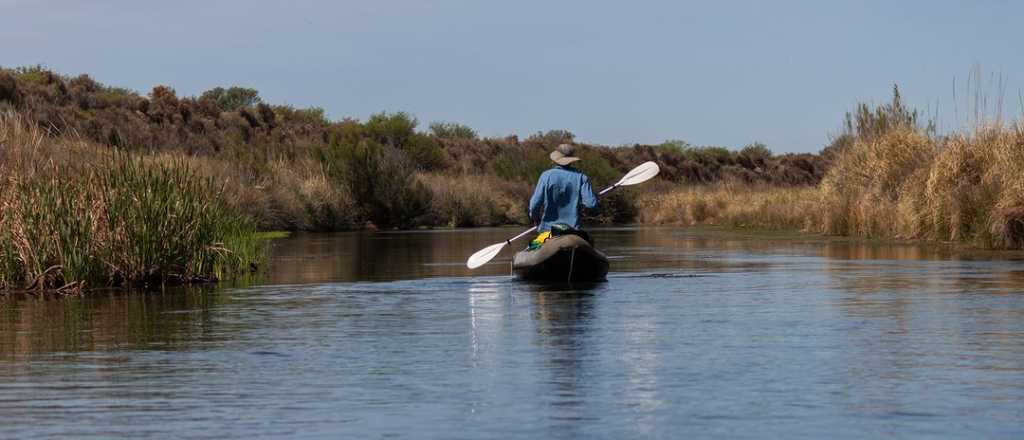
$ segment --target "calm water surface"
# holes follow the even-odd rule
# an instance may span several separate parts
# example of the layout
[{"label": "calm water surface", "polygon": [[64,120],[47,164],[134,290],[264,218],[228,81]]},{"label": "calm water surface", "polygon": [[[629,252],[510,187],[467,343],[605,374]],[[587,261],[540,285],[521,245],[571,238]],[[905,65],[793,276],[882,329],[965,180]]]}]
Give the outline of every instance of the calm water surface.
[{"label": "calm water surface", "polygon": [[596,241],[614,259],[608,282],[590,286],[542,286],[517,283],[508,277],[510,252],[472,274],[462,267],[467,254],[518,231],[516,229],[299,236],[275,242],[270,271],[254,286],[178,291],[146,295],[102,292],[71,298],[0,297],[0,438],[599,438],[1024,438],[1024,262],[1020,253],[961,254],[942,248],[793,239],[751,238],[678,229],[607,229],[595,231]]}]

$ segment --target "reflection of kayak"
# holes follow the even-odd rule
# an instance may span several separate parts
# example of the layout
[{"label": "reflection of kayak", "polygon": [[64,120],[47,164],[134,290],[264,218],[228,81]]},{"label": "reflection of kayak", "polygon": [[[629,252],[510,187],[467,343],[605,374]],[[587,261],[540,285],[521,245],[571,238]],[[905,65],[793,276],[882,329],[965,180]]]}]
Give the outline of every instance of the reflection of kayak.
[{"label": "reflection of kayak", "polygon": [[604,280],[609,268],[609,261],[607,257],[582,238],[576,235],[564,235],[548,239],[538,250],[526,250],[516,253],[513,258],[512,269],[517,277],[525,280],[548,281],[597,281]]}]

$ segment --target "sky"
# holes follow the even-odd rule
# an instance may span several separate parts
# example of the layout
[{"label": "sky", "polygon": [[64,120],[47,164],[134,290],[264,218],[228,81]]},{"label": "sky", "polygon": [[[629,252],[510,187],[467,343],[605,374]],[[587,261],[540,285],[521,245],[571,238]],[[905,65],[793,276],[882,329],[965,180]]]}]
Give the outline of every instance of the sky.
[{"label": "sky", "polygon": [[[580,141],[611,145],[660,142],[670,139],[735,148],[758,141],[777,152],[817,152],[840,130],[843,116],[859,102],[887,102],[896,83],[907,102],[938,121],[941,131],[953,131],[970,123],[971,110],[981,106],[987,115],[1020,116],[1024,73],[1019,22],[1024,15],[1024,2],[1000,1],[597,1],[440,1],[388,0],[340,1],[181,0],[175,1],[113,0],[0,0],[0,67],[41,64],[68,75],[88,74],[102,83],[147,93],[156,85],[171,85],[180,96],[196,95],[213,87],[235,85],[256,88],[265,102],[324,108],[331,119],[364,118],[379,111],[406,111],[416,116],[424,127],[435,120],[465,123],[485,136],[527,135],[552,129],[570,130]],[[987,98],[987,106],[974,105],[974,96]]]}]

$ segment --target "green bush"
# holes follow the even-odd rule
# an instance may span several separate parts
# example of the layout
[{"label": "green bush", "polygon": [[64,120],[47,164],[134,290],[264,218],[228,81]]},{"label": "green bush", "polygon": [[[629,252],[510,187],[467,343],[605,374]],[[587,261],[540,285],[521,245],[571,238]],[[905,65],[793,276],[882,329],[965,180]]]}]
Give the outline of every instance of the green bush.
[{"label": "green bush", "polygon": [[258,95],[258,91],[254,89],[234,86],[226,89],[222,87],[217,87],[201,94],[199,100],[208,100],[214,103],[220,111],[224,112],[233,111],[254,106],[262,101]]},{"label": "green bush", "polygon": [[588,148],[577,148],[577,156],[582,159],[572,164],[590,178],[595,191],[599,191],[602,187],[613,184],[620,179],[623,174],[612,166],[611,162],[602,155],[599,151]]},{"label": "green bush", "polygon": [[435,170],[441,167],[445,160],[446,155],[444,151],[435,139],[429,136],[417,133],[414,133],[409,139],[402,149],[406,152],[412,161],[414,166],[421,170]]},{"label": "green bush", "polygon": [[416,166],[405,152],[388,145],[383,145],[375,140],[359,137],[364,129],[352,120],[341,125],[332,138],[330,146],[319,154],[329,175],[348,187],[363,217],[381,226],[408,227],[418,225],[428,212],[430,205],[430,192],[414,178]]},{"label": "green bush", "polygon": [[406,145],[415,133],[415,129],[418,124],[417,119],[405,112],[400,112],[392,113],[382,112],[372,115],[363,125],[365,134],[375,141],[381,144],[397,148],[401,148]]},{"label": "green bush", "polygon": [[327,118],[324,109],[318,107],[304,108],[296,108],[286,105],[276,105],[272,107],[276,119],[288,124],[297,124],[319,126],[327,126],[330,122]]},{"label": "green bush", "polygon": [[739,155],[749,158],[752,160],[758,160],[763,161],[772,157],[772,153],[764,143],[756,142],[746,146],[739,151]]},{"label": "green bush", "polygon": [[655,146],[655,151],[661,155],[670,155],[681,156],[685,155],[687,151],[691,150],[694,147],[687,142],[682,140],[667,140],[660,145]]},{"label": "green bush", "polygon": [[412,161],[413,166],[421,170],[432,170],[441,166],[444,161],[444,151],[436,141],[428,136],[420,134],[415,131],[418,121],[408,113],[400,112],[389,114],[384,112],[372,115],[362,126],[362,134],[379,144],[404,151]]},{"label": "green bush", "polygon": [[567,143],[573,143],[575,136],[573,133],[567,130],[558,129],[545,132],[539,132],[527,138],[525,142],[534,143],[539,143],[548,148],[553,148],[560,144]]},{"label": "green bush", "polygon": [[540,175],[544,171],[552,167],[554,163],[550,161],[548,153],[543,150],[524,146],[517,146],[503,149],[492,162],[491,166],[494,173],[503,179],[527,182],[532,184],[536,182]]},{"label": "green bush", "polygon": [[458,123],[450,122],[435,122],[430,124],[429,128],[432,135],[440,138],[459,139],[467,139],[474,140],[478,139],[478,134],[470,127]]}]

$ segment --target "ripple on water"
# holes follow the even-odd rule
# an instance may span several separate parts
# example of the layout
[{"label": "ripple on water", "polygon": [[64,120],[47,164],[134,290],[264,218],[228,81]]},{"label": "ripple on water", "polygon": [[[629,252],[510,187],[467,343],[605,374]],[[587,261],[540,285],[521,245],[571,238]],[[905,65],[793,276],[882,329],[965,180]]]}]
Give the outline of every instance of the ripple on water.
[{"label": "ripple on water", "polygon": [[151,295],[102,294],[77,298],[0,298],[0,437],[149,438],[295,437],[538,438],[720,437],[725,438],[1015,438],[1024,435],[1024,274],[1017,261],[961,259],[945,254],[888,246],[860,248],[847,244],[725,239],[688,236],[685,231],[613,229],[594,233],[614,259],[608,282],[588,285],[530,285],[506,277],[508,260],[484,267],[481,274],[464,272],[463,259],[482,244],[493,243],[508,232],[480,230],[464,234],[390,234],[388,240],[371,240],[359,233],[295,238],[275,244],[276,270],[263,285],[207,291],[180,291]]}]

